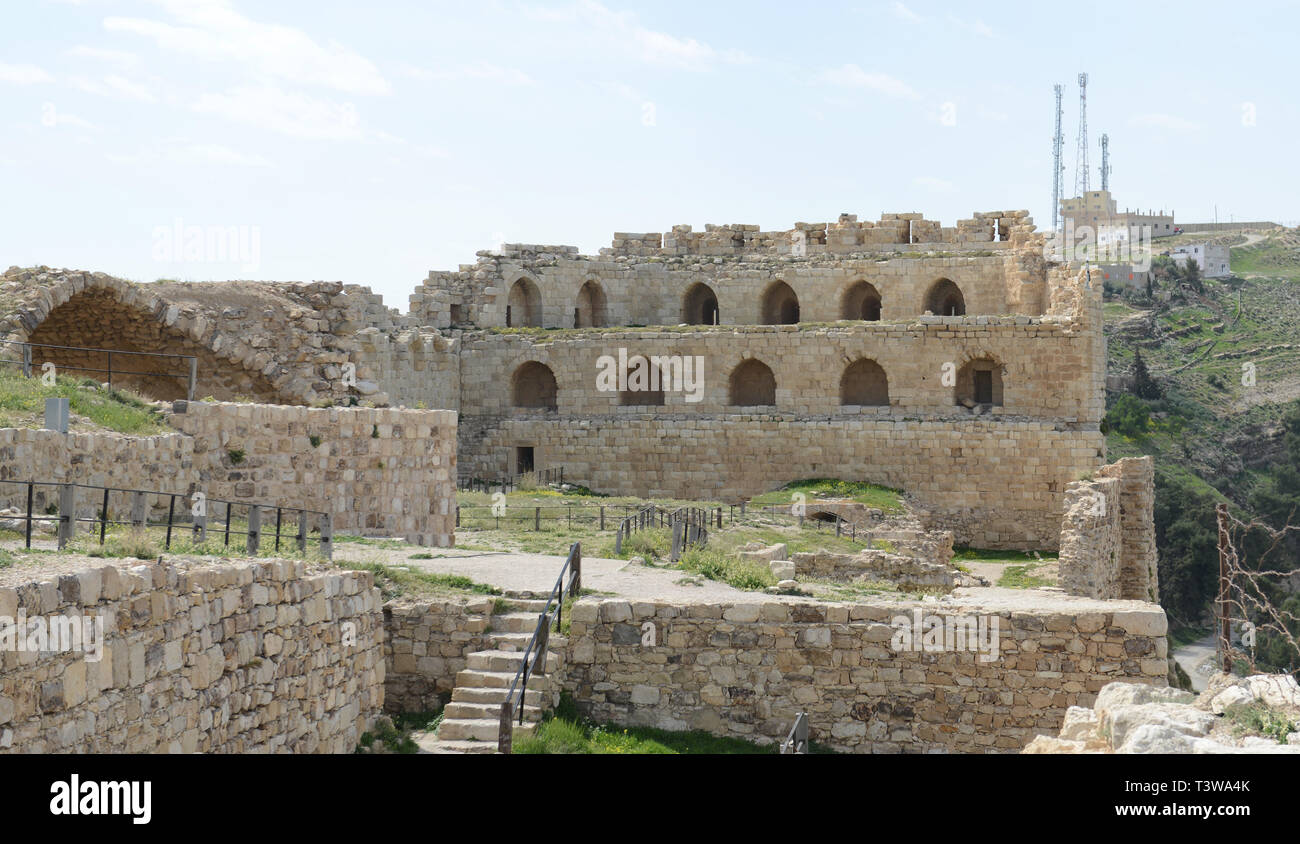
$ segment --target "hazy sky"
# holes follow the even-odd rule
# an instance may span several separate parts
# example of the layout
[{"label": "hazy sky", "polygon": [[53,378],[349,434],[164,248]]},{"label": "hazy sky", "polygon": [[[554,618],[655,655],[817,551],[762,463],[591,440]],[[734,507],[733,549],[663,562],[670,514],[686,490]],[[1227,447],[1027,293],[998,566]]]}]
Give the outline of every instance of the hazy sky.
[{"label": "hazy sky", "polygon": [[[923,0],[809,4],[745,2],[266,2],[199,0],[4,2],[0,19],[0,266],[42,264],[103,271],[129,278],[336,280],[369,285],[399,309],[429,269],[454,269],[500,241],[571,244],[593,253],[616,231],[663,231],[678,223],[755,223],[769,230],[850,213],[876,220],[882,211],[919,211],[948,225],[978,209],[1026,208],[1049,226],[1053,82],[1065,85],[1066,186],[1074,187],[1079,71],[1088,71],[1091,183],[1098,187],[1101,133],[1111,135],[1113,189],[1121,206],[1173,209],[1182,222],[1222,219],[1300,219],[1295,161],[1300,129],[1295,52],[1300,11],[1294,3],[942,3]],[[220,260],[215,241],[185,258],[185,239],[232,229],[246,238],[243,259]]]}]

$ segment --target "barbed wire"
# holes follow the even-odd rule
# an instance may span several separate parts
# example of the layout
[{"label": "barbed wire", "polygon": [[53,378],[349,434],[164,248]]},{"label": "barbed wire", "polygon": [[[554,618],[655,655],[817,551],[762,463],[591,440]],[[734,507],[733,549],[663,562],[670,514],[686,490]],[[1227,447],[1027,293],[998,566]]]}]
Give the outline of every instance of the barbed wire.
[{"label": "barbed wire", "polygon": [[[1270,557],[1279,551],[1293,534],[1300,535],[1300,526],[1291,524],[1291,517],[1280,530],[1257,519],[1246,522],[1231,514],[1223,504],[1218,507],[1219,523],[1219,545],[1222,574],[1218,597],[1219,612],[1221,616],[1225,609],[1229,618],[1238,617],[1249,625],[1250,641],[1243,641],[1250,651],[1234,648],[1230,637],[1216,636],[1216,648],[1221,666],[1244,658],[1252,673],[1258,673],[1254,650],[1261,633],[1268,633],[1287,645],[1294,656],[1292,662],[1300,662],[1300,644],[1293,630],[1300,629],[1300,616],[1274,604],[1270,594],[1282,588],[1282,583],[1300,581],[1300,569],[1270,568]],[[1252,560],[1244,559],[1237,547],[1247,545],[1248,536],[1257,532],[1266,546]]]}]

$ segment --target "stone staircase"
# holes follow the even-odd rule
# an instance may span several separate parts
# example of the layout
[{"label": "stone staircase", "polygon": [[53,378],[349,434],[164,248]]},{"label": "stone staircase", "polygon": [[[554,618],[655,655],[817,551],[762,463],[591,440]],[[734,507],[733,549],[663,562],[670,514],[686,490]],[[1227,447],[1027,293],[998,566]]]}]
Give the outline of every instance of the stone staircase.
[{"label": "stone staircase", "polygon": [[[496,753],[501,705],[522,662],[524,652],[546,605],[546,600],[507,597],[510,610],[490,617],[489,649],[468,654],[466,668],[457,674],[455,687],[436,733],[415,737],[422,751],[433,753]],[[530,675],[524,705],[524,724],[518,724],[519,712],[515,711],[514,740],[530,734],[545,713],[554,707],[559,698],[559,673],[563,667],[566,639],[552,630],[544,675]]]}]

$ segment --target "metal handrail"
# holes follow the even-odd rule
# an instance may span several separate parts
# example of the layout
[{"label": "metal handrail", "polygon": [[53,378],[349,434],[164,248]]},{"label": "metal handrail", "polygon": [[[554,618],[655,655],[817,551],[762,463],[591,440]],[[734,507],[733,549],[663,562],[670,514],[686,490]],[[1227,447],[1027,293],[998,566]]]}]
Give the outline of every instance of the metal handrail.
[{"label": "metal handrail", "polygon": [[[503,753],[510,753],[512,748],[514,695],[519,688],[518,721],[521,726],[524,722],[528,679],[535,669],[540,669],[540,673],[545,673],[547,649],[552,622],[550,609],[552,602],[556,602],[554,625],[558,630],[562,621],[563,602],[566,592],[568,596],[576,596],[581,589],[581,542],[574,542],[560,571],[555,584],[546,600],[546,608],[539,616],[538,623],[528,644],[501,708],[498,750]],[[567,590],[563,584],[565,572],[572,572]]]},{"label": "metal handrail", "polygon": [[807,754],[809,745],[809,730],[807,714],[802,712],[797,715],[794,723],[785,740],[780,744],[780,755]]}]

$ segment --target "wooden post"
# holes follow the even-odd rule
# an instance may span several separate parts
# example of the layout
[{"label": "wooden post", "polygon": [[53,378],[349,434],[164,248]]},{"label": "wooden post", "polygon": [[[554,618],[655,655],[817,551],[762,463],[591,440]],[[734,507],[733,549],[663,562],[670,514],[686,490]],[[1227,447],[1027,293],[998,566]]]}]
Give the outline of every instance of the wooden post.
[{"label": "wooden post", "polygon": [[189,375],[187,393],[187,401],[194,401],[197,372],[197,357],[190,357],[189,362]]},{"label": "wooden post", "polygon": [[306,548],[306,541],[308,533],[308,516],[305,510],[298,510],[298,532],[296,538],[297,547],[300,552],[304,552]]},{"label": "wooden post", "polygon": [[683,536],[682,526],[682,521],[674,521],[672,537],[671,561],[676,562],[680,559],[681,555]]},{"label": "wooden post", "polygon": [[1219,578],[1218,613],[1220,620],[1219,646],[1222,659],[1222,671],[1231,674],[1232,670],[1230,627],[1228,562],[1230,538],[1228,529],[1227,508],[1226,503],[1219,503],[1215,506],[1218,530]]},{"label": "wooden post", "polygon": [[142,492],[133,492],[132,494],[130,518],[133,531],[142,531],[146,525],[147,515],[147,502],[146,495]]},{"label": "wooden post", "polygon": [[535,531],[540,531],[540,506],[535,507]]},{"label": "wooden post", "polygon": [[500,719],[499,724],[498,752],[509,755],[512,751],[513,719],[513,709],[512,700],[508,697],[501,705]]},{"label": "wooden post", "polygon": [[169,506],[166,530],[165,548],[169,550],[172,535],[176,496],[174,494],[169,497]]},{"label": "wooden post", "polygon": [[68,483],[62,483],[59,489],[59,518],[57,538],[58,547],[61,551],[72,537],[75,514],[75,485]]},{"label": "wooden post", "polygon": [[27,487],[27,498],[25,536],[25,547],[30,549],[31,545],[31,541],[33,518],[34,482],[28,482]]},{"label": "wooden post", "polygon": [[580,593],[581,587],[581,571],[582,553],[580,543],[575,542],[572,551],[573,558],[572,569],[572,573],[569,590],[569,595],[575,597]]},{"label": "wooden post", "polygon": [[615,542],[615,556],[620,556],[622,552],[622,547],[624,524],[622,521],[616,531]]},{"label": "wooden post", "polygon": [[602,504],[599,509],[599,530],[603,532],[605,529],[605,508]]}]

